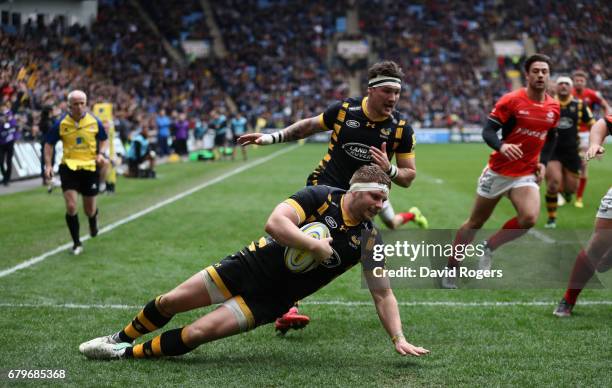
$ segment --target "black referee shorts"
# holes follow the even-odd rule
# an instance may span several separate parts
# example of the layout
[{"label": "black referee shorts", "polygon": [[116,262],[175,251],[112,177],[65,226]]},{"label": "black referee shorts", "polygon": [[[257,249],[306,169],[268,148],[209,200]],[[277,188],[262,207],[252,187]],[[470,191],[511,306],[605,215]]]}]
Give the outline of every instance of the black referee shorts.
[{"label": "black referee shorts", "polygon": [[59,168],[59,172],[61,180],[61,185],[64,192],[68,190],[74,190],[84,196],[96,196],[98,193],[99,175],[97,171],[81,170],[71,170],[66,164],[61,164]]}]

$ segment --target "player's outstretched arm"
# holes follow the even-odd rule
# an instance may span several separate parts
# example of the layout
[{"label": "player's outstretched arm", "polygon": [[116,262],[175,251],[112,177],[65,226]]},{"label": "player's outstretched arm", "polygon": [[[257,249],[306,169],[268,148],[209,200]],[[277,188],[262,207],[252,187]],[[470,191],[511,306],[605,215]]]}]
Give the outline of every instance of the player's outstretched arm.
[{"label": "player's outstretched arm", "polygon": [[238,143],[243,146],[251,144],[264,145],[273,144],[292,141],[306,138],[318,132],[322,132],[326,130],[323,126],[319,116],[309,118],[300,120],[284,129],[270,134],[254,133],[247,133],[238,138]]},{"label": "player's outstretched arm", "polygon": [[402,330],[401,320],[396,299],[391,289],[387,288],[381,287],[382,284],[380,280],[375,278],[371,272],[368,271],[364,272],[370,289],[380,321],[390,337],[396,351],[402,355],[422,356],[430,352],[425,348],[413,345],[407,342]]},{"label": "player's outstretched arm", "polygon": [[604,154],[605,150],[602,145],[607,134],[607,122],[603,119],[599,119],[591,128],[590,132],[589,141],[589,147],[585,155],[585,159],[588,161],[596,157]]}]

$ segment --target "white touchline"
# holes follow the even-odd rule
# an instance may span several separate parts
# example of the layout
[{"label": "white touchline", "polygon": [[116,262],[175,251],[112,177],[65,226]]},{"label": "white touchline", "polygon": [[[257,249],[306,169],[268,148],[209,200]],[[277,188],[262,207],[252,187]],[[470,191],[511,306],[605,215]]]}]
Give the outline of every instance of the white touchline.
[{"label": "white touchline", "polygon": [[[499,302],[491,301],[469,302],[439,301],[417,301],[413,302],[398,302],[398,306],[451,307],[505,307],[522,306],[526,307],[539,306],[555,306],[558,302],[552,301],[511,301]],[[143,305],[103,304],[89,304],[67,303],[54,304],[44,303],[40,304],[28,303],[0,303],[0,308],[44,308],[87,309],[109,309],[132,310],[142,309]],[[367,301],[318,300],[317,300],[311,301],[301,301],[299,305],[319,305],[342,306],[352,307],[363,306],[374,306],[373,302]],[[601,301],[580,300],[579,305],[583,306],[594,305],[612,305],[612,301],[605,300]]]},{"label": "white touchline", "polygon": [[[299,143],[282,149],[262,158],[237,168],[212,179],[190,189],[158,203],[150,207],[140,211],[100,229],[98,235],[106,233],[126,223],[141,217],[149,213],[162,207],[177,201],[193,193],[222,181],[230,177],[256,166],[266,162],[280,155],[288,152],[300,146]],[[72,243],[68,243],[58,247],[39,256],[31,258],[13,267],[6,269],[0,271],[0,278],[7,276],[15,272],[32,266],[60,252],[68,249],[72,247]],[[82,242],[87,241],[91,237],[88,235],[81,237]]]},{"label": "white touchline", "polygon": [[548,244],[553,244],[557,241],[536,229],[531,229],[528,231],[528,235],[529,234]]}]

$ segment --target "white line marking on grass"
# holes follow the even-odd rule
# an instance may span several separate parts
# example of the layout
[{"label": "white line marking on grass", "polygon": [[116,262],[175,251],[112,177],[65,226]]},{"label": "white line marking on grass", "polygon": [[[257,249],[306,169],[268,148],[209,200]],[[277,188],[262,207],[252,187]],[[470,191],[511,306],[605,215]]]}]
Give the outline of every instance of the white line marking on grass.
[{"label": "white line marking on grass", "polygon": [[417,179],[428,182],[428,183],[443,184],[445,181],[443,179],[430,175],[419,170]]},{"label": "white line marking on grass", "polygon": [[[555,306],[559,302],[547,301],[502,301],[498,302],[492,301],[470,302],[440,301],[417,301],[413,302],[398,302],[399,306],[451,307],[471,308],[472,307],[505,307],[522,306],[526,307],[541,306]],[[74,309],[106,309],[135,310],[142,309],[143,305],[105,304],[78,304],[72,303],[56,304],[0,303],[0,308],[41,308]],[[373,306],[373,302],[367,301],[317,300],[311,301],[302,301],[299,305],[321,305],[350,307]],[[612,305],[612,301],[594,301],[582,300],[577,303],[580,305]]]},{"label": "white line marking on grass", "polygon": [[529,234],[544,242],[545,243],[552,244],[556,243],[556,241],[545,234],[535,229],[531,229],[528,231],[528,235]]},{"label": "white line marking on grass", "polygon": [[[132,221],[156,210],[162,207],[177,201],[193,193],[222,181],[237,174],[266,162],[278,156],[291,151],[301,145],[297,144],[289,147],[284,148],[265,157],[239,167],[172,197],[167,199],[118,221],[104,227],[99,231],[98,236],[106,233],[128,222]],[[0,271],[0,278],[7,276],[19,270],[27,268],[45,260],[47,258],[72,247],[72,243],[68,243],[58,247],[39,256],[31,258],[11,268]],[[87,235],[80,238],[83,243],[91,237]]]}]

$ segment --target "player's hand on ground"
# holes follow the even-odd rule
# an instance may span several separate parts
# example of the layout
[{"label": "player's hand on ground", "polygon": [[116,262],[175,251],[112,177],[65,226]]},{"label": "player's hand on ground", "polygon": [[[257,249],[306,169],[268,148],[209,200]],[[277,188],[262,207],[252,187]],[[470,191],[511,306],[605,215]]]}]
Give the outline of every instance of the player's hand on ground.
[{"label": "player's hand on ground", "polygon": [[605,149],[603,146],[599,145],[591,145],[588,149],[585,155],[585,160],[588,161],[594,158],[601,156],[605,153]]},{"label": "player's hand on ground", "polygon": [[384,172],[390,171],[391,165],[386,152],[386,142],[382,142],[381,149],[371,146],[369,149],[371,156],[372,154],[372,159],[374,163],[382,168]]},{"label": "player's hand on ground", "polygon": [[46,180],[49,181],[53,176],[53,170],[52,166],[45,166],[44,175]]},{"label": "player's hand on ground", "polygon": [[500,153],[509,159],[514,161],[520,159],[523,155],[520,144],[515,144],[505,143],[501,146],[500,151]]},{"label": "player's hand on ground", "polygon": [[255,144],[262,145],[261,140],[260,138],[264,135],[261,133],[248,133],[241,136],[237,139],[238,144],[242,146],[246,146],[251,144]]},{"label": "player's hand on ground", "polygon": [[415,346],[409,343],[404,339],[399,339],[395,344],[395,348],[398,353],[402,355],[422,356],[429,353],[429,350],[422,347]]},{"label": "player's hand on ground", "polygon": [[315,260],[319,263],[331,257],[333,253],[333,250],[331,246],[331,242],[332,242],[334,238],[328,237],[320,240],[316,240],[315,246],[312,250]]},{"label": "player's hand on ground", "polygon": [[538,163],[538,169],[535,174],[536,178],[536,183],[539,184],[541,183],[545,175],[546,171],[546,166],[542,163]]}]

